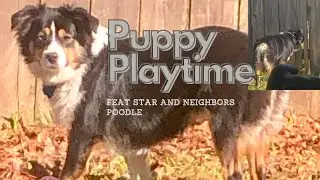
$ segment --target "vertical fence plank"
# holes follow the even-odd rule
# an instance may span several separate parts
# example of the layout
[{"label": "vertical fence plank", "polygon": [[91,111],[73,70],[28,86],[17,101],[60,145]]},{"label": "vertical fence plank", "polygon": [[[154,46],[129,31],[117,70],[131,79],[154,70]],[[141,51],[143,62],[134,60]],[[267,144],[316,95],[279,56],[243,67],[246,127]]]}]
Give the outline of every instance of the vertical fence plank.
[{"label": "vertical fence plank", "polygon": [[253,59],[253,46],[256,40],[260,37],[264,36],[264,15],[263,0],[249,0],[250,9],[249,20],[250,18],[249,31],[249,63],[253,65],[254,64]]},{"label": "vertical fence plank", "polygon": [[99,18],[101,24],[105,26],[109,25],[108,24],[108,19],[121,19],[126,20],[129,24],[131,29],[133,30],[138,29],[139,25],[140,2],[140,0],[92,0],[92,13],[95,17]]},{"label": "vertical fence plank", "polygon": [[[298,3],[294,0],[279,0],[279,17],[280,31],[287,31],[290,29],[295,29],[299,28],[298,20],[299,18],[298,11],[296,3]],[[296,64],[296,58],[295,56],[291,56],[289,63]]]},{"label": "vertical fence plank", "polygon": [[299,19],[297,6],[295,0],[279,0],[279,17],[280,31],[286,31],[290,29],[294,29],[298,28],[298,19]]},{"label": "vertical fence plank", "polygon": [[311,72],[320,72],[320,25],[319,26],[320,18],[320,1],[318,0],[308,0],[308,18],[310,26],[310,43],[309,41],[310,47],[310,52],[311,50],[310,59],[310,66]]},{"label": "vertical fence plank", "polygon": [[192,14],[191,19],[191,26],[192,28],[196,28],[201,26],[212,25],[229,27],[235,29],[237,29],[238,23],[238,19],[234,16],[237,15],[238,9],[238,1],[236,0],[192,0],[191,3],[191,10]]},{"label": "vertical fence plank", "polygon": [[298,90],[294,91],[291,91],[290,96],[290,101],[289,105],[294,114],[298,115],[300,114],[307,115],[315,119],[320,118],[320,113],[319,115],[320,107],[315,105],[319,103],[318,102],[320,97],[320,91],[316,90]]},{"label": "vertical fence plank", "polygon": [[0,9],[0,20],[2,24],[0,28],[0,37],[1,45],[0,51],[1,57],[0,64],[0,68],[2,71],[0,77],[0,120],[4,117],[9,117],[13,113],[18,113],[18,90],[17,92],[18,86],[17,78],[18,72],[18,54],[17,47],[13,39],[13,33],[10,33],[11,15],[18,10],[18,0],[13,0],[11,1],[6,1],[1,4]]},{"label": "vertical fence plank", "polygon": [[140,24],[141,30],[148,30],[152,29],[157,30],[161,30],[163,29],[171,31],[172,30],[184,30],[189,28],[189,16],[190,0],[174,0],[176,1],[168,0],[164,0],[160,1],[156,0],[141,0],[141,20]]},{"label": "vertical fence plank", "polygon": [[[308,48],[309,50],[308,43],[308,38],[307,17],[307,1],[294,0],[296,1],[296,8],[298,12],[297,27],[297,29],[302,29],[305,37],[304,45],[304,49],[303,54],[304,52],[304,57],[302,57],[302,51],[295,53],[295,64],[297,65],[298,69],[302,69],[303,64],[302,59],[306,60],[305,61],[305,62],[309,62],[308,53]],[[305,69],[304,73],[307,74],[309,71],[309,63],[305,63],[304,67]]]},{"label": "vertical fence plank", "polygon": [[41,0],[42,3],[46,3],[48,6],[53,7],[62,6],[60,5],[68,4],[82,7],[88,10],[89,10],[90,6],[90,0]]},{"label": "vertical fence plank", "polygon": [[[35,99],[36,79],[30,72],[28,68],[26,63],[25,63],[23,58],[19,53],[18,76],[18,94],[19,110],[19,114],[22,118],[25,124],[32,124],[34,121],[34,115],[35,117],[34,111]],[[23,8],[27,5],[37,5],[39,2],[39,0],[19,0],[19,9]]]},{"label": "vertical fence plank", "polygon": [[270,35],[274,34],[279,33],[280,28],[279,19],[279,8],[278,1],[280,0],[264,0],[264,15],[264,35]]},{"label": "vertical fence plank", "polygon": [[[308,1],[300,1],[299,9],[301,17],[300,17],[299,21],[301,22],[300,25],[302,26],[304,33],[304,57],[303,55],[305,71],[304,72],[305,75],[310,73],[310,60],[309,55],[310,57],[309,50],[310,49],[309,42],[309,35],[308,18]],[[304,23],[303,21],[304,19]]]},{"label": "vertical fence plank", "polygon": [[314,90],[308,92],[312,93],[310,100],[310,105],[309,110],[310,108],[310,113],[309,113],[311,117],[316,119],[320,118],[320,107],[318,106],[320,97],[320,91]]},{"label": "vertical fence plank", "polygon": [[306,91],[300,90],[302,91],[296,90],[298,91],[291,91],[290,96],[290,102],[289,104],[290,108],[294,114],[304,114],[308,115],[310,114],[311,100],[313,97],[315,91]]},{"label": "vertical fence plank", "polygon": [[239,19],[239,24],[238,26],[240,31],[247,33],[248,33],[248,17],[249,17],[248,13],[249,3],[248,5],[248,0],[240,0],[240,14],[239,12],[240,17],[238,17]]}]

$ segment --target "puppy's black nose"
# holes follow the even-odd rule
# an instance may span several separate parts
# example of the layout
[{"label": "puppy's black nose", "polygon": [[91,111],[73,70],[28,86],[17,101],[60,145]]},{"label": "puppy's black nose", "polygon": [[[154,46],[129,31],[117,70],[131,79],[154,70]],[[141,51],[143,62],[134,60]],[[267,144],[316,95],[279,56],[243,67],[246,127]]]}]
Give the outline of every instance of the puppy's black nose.
[{"label": "puppy's black nose", "polygon": [[47,53],[45,56],[48,61],[52,64],[55,64],[57,62],[58,58],[58,54],[54,52],[50,52],[52,53]]}]

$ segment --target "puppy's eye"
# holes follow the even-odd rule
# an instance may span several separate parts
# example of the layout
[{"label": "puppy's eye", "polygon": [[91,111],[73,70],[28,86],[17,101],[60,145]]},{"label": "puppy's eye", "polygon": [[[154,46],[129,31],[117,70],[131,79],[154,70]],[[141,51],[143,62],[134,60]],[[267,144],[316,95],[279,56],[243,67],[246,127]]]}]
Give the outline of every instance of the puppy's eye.
[{"label": "puppy's eye", "polygon": [[67,34],[63,36],[63,40],[66,42],[68,42],[72,41],[73,38],[72,35]]},{"label": "puppy's eye", "polygon": [[46,37],[43,33],[39,33],[38,35],[38,39],[42,41],[46,40]]}]

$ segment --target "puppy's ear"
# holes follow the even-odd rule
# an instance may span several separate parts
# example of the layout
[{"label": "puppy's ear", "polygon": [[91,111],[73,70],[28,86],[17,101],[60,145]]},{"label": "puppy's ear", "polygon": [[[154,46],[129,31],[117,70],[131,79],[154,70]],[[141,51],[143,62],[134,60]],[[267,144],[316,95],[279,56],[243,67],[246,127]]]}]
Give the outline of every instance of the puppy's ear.
[{"label": "puppy's ear", "polygon": [[32,19],[38,16],[39,12],[40,12],[40,8],[36,6],[30,5],[28,5],[19,11],[15,13],[11,16],[11,30],[12,30],[16,31],[22,29],[23,27],[25,31],[27,31],[23,25],[31,19]]},{"label": "puppy's ear", "polygon": [[80,21],[87,20],[92,31],[97,32],[97,29],[99,24],[99,20],[95,17],[88,13],[88,11],[82,8],[78,7],[74,9],[73,8],[73,13],[74,17],[73,15],[74,18],[79,20]]},{"label": "puppy's ear", "polygon": [[65,5],[61,7],[60,8],[60,12],[68,16],[72,19],[76,26],[82,27],[80,28],[82,29],[86,29],[86,28],[89,23],[90,31],[89,33],[91,34],[91,30],[92,31],[96,32],[99,25],[99,20],[95,17],[88,13],[88,11],[83,8],[79,7],[77,7],[73,8],[73,7],[69,5]]}]

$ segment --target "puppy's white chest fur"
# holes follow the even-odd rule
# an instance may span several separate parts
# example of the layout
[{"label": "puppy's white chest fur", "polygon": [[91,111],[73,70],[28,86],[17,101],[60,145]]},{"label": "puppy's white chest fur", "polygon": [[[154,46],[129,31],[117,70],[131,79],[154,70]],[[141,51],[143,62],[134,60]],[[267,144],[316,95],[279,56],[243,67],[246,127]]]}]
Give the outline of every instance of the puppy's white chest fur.
[{"label": "puppy's white chest fur", "polygon": [[[76,75],[72,79],[56,89],[53,96],[48,100],[52,108],[55,123],[61,125],[65,127],[70,127],[71,123],[74,118],[74,113],[75,109],[82,99],[85,91],[80,91],[80,87],[82,83],[82,76],[87,72],[88,64],[78,69]],[[108,29],[102,26],[99,26],[97,32],[98,33],[92,33],[95,39],[92,45],[91,49],[93,57],[97,57],[102,50],[108,43]]]},{"label": "puppy's white chest fur", "polygon": [[76,78],[71,82],[67,82],[63,85],[55,90],[54,94],[50,99],[49,97],[49,102],[52,108],[53,114],[53,118],[56,124],[58,124],[64,127],[69,127],[74,118],[74,113],[73,113],[76,107],[80,102],[83,97],[84,92],[79,90],[81,89],[80,88],[82,80],[82,76]]}]

